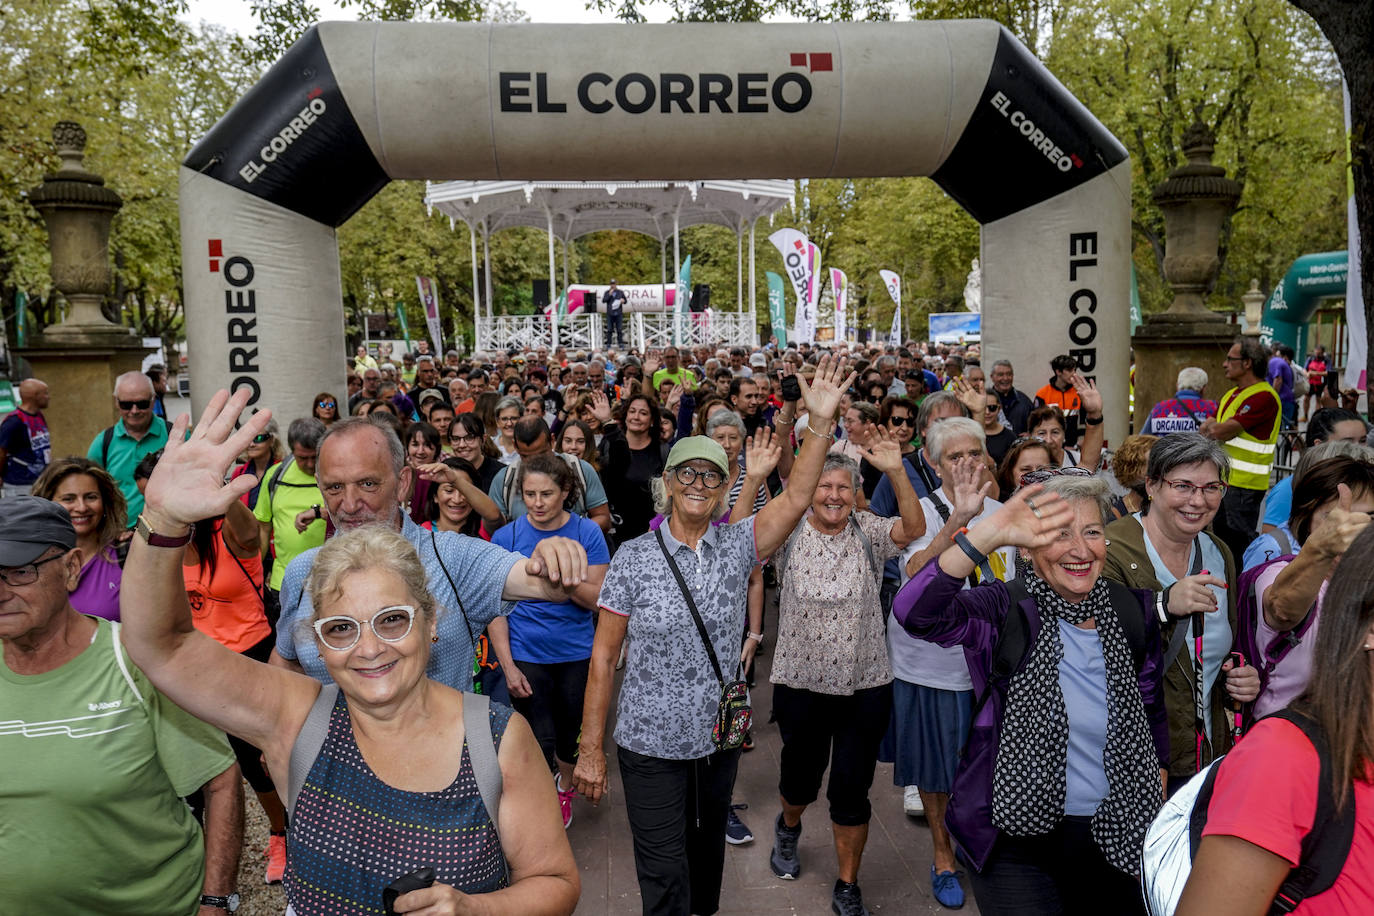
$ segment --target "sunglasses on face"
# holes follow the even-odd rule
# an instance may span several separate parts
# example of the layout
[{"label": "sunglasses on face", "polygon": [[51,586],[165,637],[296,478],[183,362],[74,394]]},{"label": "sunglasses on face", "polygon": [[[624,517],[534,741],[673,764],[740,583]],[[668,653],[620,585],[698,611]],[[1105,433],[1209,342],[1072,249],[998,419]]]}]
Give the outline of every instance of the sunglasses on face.
[{"label": "sunglasses on face", "polygon": [[143,399],[139,400],[119,400],[118,405],[120,409],[125,411],[136,410],[145,410],[149,409],[152,403],[150,399]]},{"label": "sunglasses on face", "polygon": [[1089,478],[1095,476],[1093,471],[1079,466],[1071,466],[1063,468],[1049,468],[1030,472],[1021,476],[1021,484],[1025,486],[1045,482],[1055,477],[1074,477]]},{"label": "sunglasses on face", "polygon": [[326,409],[332,409],[336,407],[336,402],[332,400],[323,400],[316,403],[318,407]]},{"label": "sunglasses on face", "polygon": [[252,441],[255,444],[261,444],[269,441],[274,437],[269,433],[262,433],[255,436]]},{"label": "sunglasses on face", "polygon": [[894,416],[891,417],[889,422],[893,425],[903,425],[914,428],[916,424],[916,418],[911,416]]}]

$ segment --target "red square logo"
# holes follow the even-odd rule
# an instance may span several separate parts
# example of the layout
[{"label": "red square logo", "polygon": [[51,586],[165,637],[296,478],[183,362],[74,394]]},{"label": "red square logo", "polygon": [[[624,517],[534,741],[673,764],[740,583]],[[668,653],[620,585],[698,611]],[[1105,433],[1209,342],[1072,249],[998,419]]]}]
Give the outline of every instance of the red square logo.
[{"label": "red square logo", "polygon": [[208,251],[210,257],[222,257],[222,239],[210,239],[208,242]]},{"label": "red square logo", "polygon": [[807,61],[807,57],[806,53],[790,53],[790,66],[806,66]]},{"label": "red square logo", "polygon": [[822,53],[812,53],[810,56],[810,70],[813,72],[828,71],[833,71],[833,65],[832,54],[828,52]]}]

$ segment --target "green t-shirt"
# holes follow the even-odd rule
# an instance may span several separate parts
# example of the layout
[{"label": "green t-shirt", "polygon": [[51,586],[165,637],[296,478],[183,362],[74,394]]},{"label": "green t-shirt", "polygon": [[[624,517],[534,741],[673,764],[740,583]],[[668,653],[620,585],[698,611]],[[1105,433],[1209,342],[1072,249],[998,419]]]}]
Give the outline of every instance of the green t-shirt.
[{"label": "green t-shirt", "polygon": [[260,522],[271,524],[273,529],[273,545],[275,559],[269,586],[279,591],[287,565],[298,555],[309,549],[324,545],[327,526],[323,519],[312,521],[303,534],[296,531],[295,522],[297,515],[315,505],[323,505],[323,498],[314,477],[303,471],[294,460],[283,474],[273,497],[269,485],[280,465],[274,465],[265,472],[254,514]]},{"label": "green t-shirt", "polygon": [[74,659],[51,672],[21,677],[0,661],[0,826],[0,913],[97,913],[107,916],[197,913],[204,877],[205,853],[201,829],[182,799],[227,769],[235,761],[223,733],[189,715],[163,696],[123,653],[123,667],[116,659],[112,623],[98,619],[95,640]]},{"label": "green t-shirt", "polygon": [[690,389],[695,381],[695,374],[682,366],[674,373],[665,368],[660,368],[655,371],[652,377],[651,383],[654,391],[657,392],[660,384],[666,379],[671,379],[673,383]]},{"label": "green t-shirt", "polygon": [[170,427],[169,422],[159,417],[154,417],[148,431],[141,440],[136,440],[126,432],[122,418],[114,424],[107,455],[104,447],[104,430],[96,435],[88,449],[86,457],[104,468],[114,478],[126,500],[127,508],[127,527],[134,527],[143,507],[143,497],[134,480],[134,471],[145,456],[164,448],[167,444]]}]

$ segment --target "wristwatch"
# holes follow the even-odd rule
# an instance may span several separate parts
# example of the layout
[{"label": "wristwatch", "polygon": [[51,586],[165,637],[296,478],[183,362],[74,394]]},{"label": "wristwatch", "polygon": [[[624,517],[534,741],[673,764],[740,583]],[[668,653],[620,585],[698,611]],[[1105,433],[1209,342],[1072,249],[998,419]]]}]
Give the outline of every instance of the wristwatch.
[{"label": "wristwatch", "polygon": [[311,507],[313,510],[315,519],[318,520],[322,518],[321,507],[319,504],[315,504]]},{"label": "wristwatch", "polygon": [[238,910],[240,903],[240,896],[236,893],[232,893],[227,896],[201,895],[199,905],[223,909],[232,914]]},{"label": "wristwatch", "polygon": [[190,542],[194,534],[195,526],[191,524],[185,534],[177,536],[171,536],[159,534],[153,531],[146,518],[140,514],[137,520],[135,528],[137,534],[143,538],[150,546],[166,548],[178,548],[184,546]]}]

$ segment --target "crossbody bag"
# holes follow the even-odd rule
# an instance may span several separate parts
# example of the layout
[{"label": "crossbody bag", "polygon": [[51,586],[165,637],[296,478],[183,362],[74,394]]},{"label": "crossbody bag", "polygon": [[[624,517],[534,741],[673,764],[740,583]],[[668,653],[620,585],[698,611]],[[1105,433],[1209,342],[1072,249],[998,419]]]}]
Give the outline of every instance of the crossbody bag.
[{"label": "crossbody bag", "polygon": [[703,621],[681,572],[666,545],[661,528],[654,531],[659,545],[682,594],[696,626],[720,686],[721,691],[712,731],[712,741],[717,750],[729,750],[741,747],[752,723],[752,710],[749,700],[747,683],[741,679],[741,665],[737,664],[733,680],[727,682]]}]

